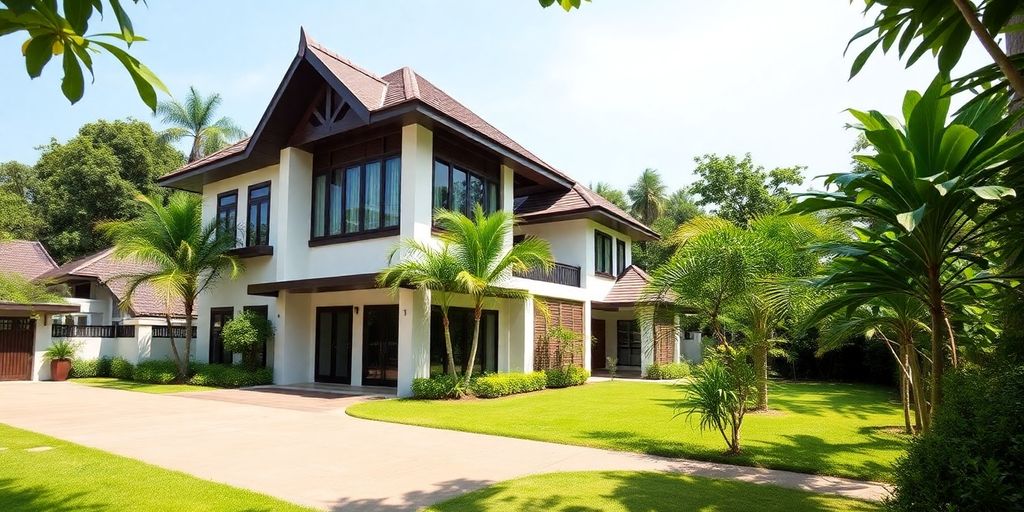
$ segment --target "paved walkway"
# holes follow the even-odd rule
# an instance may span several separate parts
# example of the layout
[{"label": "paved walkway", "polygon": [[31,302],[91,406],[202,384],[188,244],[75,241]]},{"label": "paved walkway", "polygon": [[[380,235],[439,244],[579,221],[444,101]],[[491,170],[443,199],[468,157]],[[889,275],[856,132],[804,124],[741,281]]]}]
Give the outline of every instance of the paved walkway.
[{"label": "paved walkway", "polygon": [[72,383],[0,382],[0,423],[42,433],[231,485],[259,491],[293,502],[330,510],[413,510],[492,483],[535,473],[580,470],[657,470],[764,483],[866,499],[879,499],[887,491],[881,484],[779,471],[664,458],[604,450],[361,420],[345,415],[343,408],[367,398],[286,394],[240,390],[178,395],[159,395],[89,387]]}]

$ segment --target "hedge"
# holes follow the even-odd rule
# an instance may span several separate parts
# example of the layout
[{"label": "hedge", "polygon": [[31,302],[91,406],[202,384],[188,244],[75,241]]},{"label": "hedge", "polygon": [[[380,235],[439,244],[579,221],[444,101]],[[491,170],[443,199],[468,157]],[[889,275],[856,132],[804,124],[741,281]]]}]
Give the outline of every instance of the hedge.
[{"label": "hedge", "polygon": [[545,388],[547,384],[547,376],[545,372],[538,371],[531,373],[499,373],[480,376],[471,382],[470,389],[474,395],[483,398],[494,398],[509,395],[540,390]]},{"label": "hedge", "polygon": [[109,377],[111,373],[111,359],[107,357],[102,357],[98,359],[73,359],[71,372],[68,377],[75,378],[100,377]]},{"label": "hedge", "polygon": [[133,380],[134,376],[134,365],[123,358],[118,356],[112,359],[110,365],[110,376],[120,379],[127,380]]},{"label": "hedge", "polygon": [[414,398],[425,399],[451,399],[460,397],[463,393],[463,386],[462,379],[458,377],[445,374],[434,375],[429,378],[417,378],[413,380],[412,389]]},{"label": "hedge", "polygon": [[561,388],[581,385],[585,383],[590,376],[590,373],[582,367],[574,365],[570,365],[562,368],[554,368],[545,370],[546,376],[546,386],[549,388]]},{"label": "hedge", "polygon": [[177,378],[178,370],[177,365],[173,362],[169,360],[148,360],[139,363],[136,367],[133,376],[133,380],[146,383],[163,384],[169,384],[175,382]]},{"label": "hedge", "polygon": [[273,373],[271,368],[260,368],[252,369],[242,366],[215,364],[193,363],[191,367],[192,375],[188,382],[194,385],[231,388],[273,384]]},{"label": "hedge", "polygon": [[672,380],[684,378],[691,374],[691,370],[689,364],[685,362],[680,362],[676,363],[662,363],[664,364],[655,363],[649,366],[647,370],[646,378],[653,380]]}]

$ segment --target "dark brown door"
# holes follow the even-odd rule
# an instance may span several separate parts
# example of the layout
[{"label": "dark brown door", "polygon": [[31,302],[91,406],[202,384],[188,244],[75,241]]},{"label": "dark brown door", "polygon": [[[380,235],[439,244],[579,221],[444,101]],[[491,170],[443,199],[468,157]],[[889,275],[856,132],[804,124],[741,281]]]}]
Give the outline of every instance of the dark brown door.
[{"label": "dark brown door", "polygon": [[315,381],[347,384],[351,384],[352,339],[353,309],[350,305],[342,307],[323,307],[317,308],[316,313]]},{"label": "dark brown door", "polygon": [[363,318],[363,385],[392,386],[397,386],[398,362],[398,327],[399,309],[397,305],[384,305],[380,306],[365,306]]},{"label": "dark brown door", "polygon": [[211,313],[209,355],[209,362],[215,364],[231,364],[233,361],[233,354],[225,350],[223,344],[221,335],[224,325],[233,318],[233,308],[211,308]]},{"label": "dark brown door", "polygon": [[30,318],[0,318],[0,381],[7,380],[30,380],[32,371],[33,347],[35,328],[35,321]]},{"label": "dark brown door", "polygon": [[591,332],[594,342],[592,346],[591,359],[591,369],[601,369],[606,368],[606,327],[605,320],[601,319],[592,319],[591,324]]}]

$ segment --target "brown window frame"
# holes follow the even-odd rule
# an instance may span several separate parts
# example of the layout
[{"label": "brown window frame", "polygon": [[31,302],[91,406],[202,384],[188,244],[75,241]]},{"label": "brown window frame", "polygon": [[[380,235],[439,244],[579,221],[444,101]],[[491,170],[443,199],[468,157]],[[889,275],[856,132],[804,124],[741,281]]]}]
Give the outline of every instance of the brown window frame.
[{"label": "brown window frame", "polygon": [[[613,260],[614,249],[613,246],[613,237],[599,230],[595,230],[594,255],[594,269],[596,275],[609,277],[613,277],[612,272],[614,267]],[[607,241],[607,268],[599,268],[599,255],[604,248],[600,242]]]},{"label": "brown window frame", "polygon": [[[318,170],[313,173],[311,186],[309,246],[314,246],[345,242],[394,235],[399,232],[402,204],[401,185],[402,167],[400,150],[371,158],[342,163]],[[380,184],[379,193],[378,228],[366,229],[366,203],[365,199],[367,166],[374,163],[379,163]],[[345,213],[347,209],[347,192],[348,169],[359,167],[359,218],[357,231],[345,233]],[[387,162],[398,159],[399,172],[396,185],[398,189],[398,209],[396,217],[399,221],[394,225],[385,225],[385,208],[387,197]],[[332,209],[330,189],[336,172],[341,178],[340,210],[342,217],[340,223],[342,233],[330,234],[331,216]],[[318,236],[316,232],[317,214],[316,181],[322,175],[325,180],[323,223],[323,234]]]},{"label": "brown window frame", "polygon": [[[472,218],[475,203],[470,200],[470,184],[473,177],[483,182],[483,195],[481,203],[485,213],[489,214],[502,209],[502,193],[500,181],[489,177],[484,173],[465,165],[456,160],[442,156],[438,156],[433,159],[433,164],[431,168],[431,208],[436,211],[440,207],[434,203],[434,193],[437,183],[437,167],[439,163],[447,168],[447,195],[445,208],[451,210],[454,196],[453,175],[456,169],[466,174],[465,196],[466,200],[465,208],[460,212]],[[488,208],[490,201],[491,187],[493,185],[496,197],[494,201],[495,207],[493,211]]]},{"label": "brown window frame", "polygon": [[[270,246],[271,214],[271,204],[272,192],[271,181],[266,181],[248,186],[247,194],[246,217],[246,247],[266,246]],[[260,205],[263,203],[267,203],[267,217],[266,221],[267,229],[265,234],[266,240],[259,239],[259,229],[252,230],[251,217],[253,204]],[[266,196],[253,199],[252,195],[254,190],[258,190],[266,187],[267,191]],[[257,217],[259,217],[259,210],[257,210]]]},{"label": "brown window frame", "polygon": [[[216,220],[218,227],[219,233],[222,237],[228,228],[222,219],[222,214],[230,213],[234,221],[233,224],[232,234],[235,242],[232,246],[237,246],[238,238],[237,234],[238,230],[238,189],[223,192],[217,195],[216,214]],[[221,204],[222,200],[227,197],[234,197],[234,203],[228,207]]]},{"label": "brown window frame", "polygon": [[627,266],[626,263],[626,241],[617,238],[615,252],[616,261],[615,266],[617,275],[621,276]]}]

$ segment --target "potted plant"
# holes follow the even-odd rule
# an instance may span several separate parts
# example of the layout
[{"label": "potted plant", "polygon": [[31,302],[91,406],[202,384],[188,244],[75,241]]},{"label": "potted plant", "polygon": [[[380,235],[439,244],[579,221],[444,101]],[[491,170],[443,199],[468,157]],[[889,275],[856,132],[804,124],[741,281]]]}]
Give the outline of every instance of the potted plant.
[{"label": "potted plant", "polygon": [[71,341],[64,339],[58,339],[43,353],[43,359],[50,361],[51,379],[55,381],[66,381],[71,369],[71,362],[77,351],[78,345]]}]

